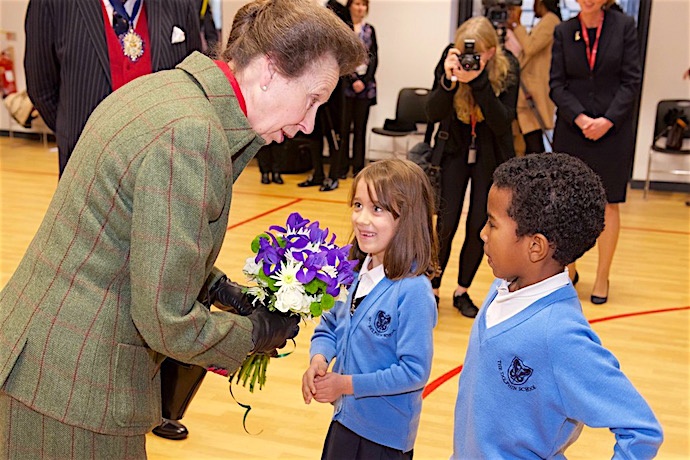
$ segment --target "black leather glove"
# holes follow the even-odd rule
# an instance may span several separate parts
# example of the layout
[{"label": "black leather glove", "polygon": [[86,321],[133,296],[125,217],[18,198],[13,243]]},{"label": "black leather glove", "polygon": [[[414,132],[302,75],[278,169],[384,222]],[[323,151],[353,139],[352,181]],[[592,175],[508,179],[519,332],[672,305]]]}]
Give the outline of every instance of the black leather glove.
[{"label": "black leather glove", "polygon": [[280,312],[272,312],[262,305],[255,309],[248,317],[251,321],[253,325],[252,336],[254,347],[251,353],[268,353],[285,346],[287,340],[295,337],[299,331],[299,317],[294,315],[287,315]]},{"label": "black leather glove", "polygon": [[252,297],[243,292],[244,287],[231,281],[224,274],[209,290],[209,302],[221,310],[226,311],[244,316],[251,314],[255,307],[252,303]]}]

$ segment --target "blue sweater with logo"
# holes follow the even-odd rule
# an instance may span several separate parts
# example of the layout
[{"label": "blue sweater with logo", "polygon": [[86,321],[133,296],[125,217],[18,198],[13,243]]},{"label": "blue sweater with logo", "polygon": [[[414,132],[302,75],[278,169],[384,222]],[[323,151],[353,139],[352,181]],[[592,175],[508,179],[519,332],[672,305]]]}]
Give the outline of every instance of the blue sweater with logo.
[{"label": "blue sweater with logo", "polygon": [[647,403],[621,371],[616,358],[605,348],[584,317],[575,289],[569,284],[537,301],[516,315],[486,330],[485,316],[487,308],[497,293],[498,281],[493,284],[481,310],[474,323],[460,381],[455,411],[454,446],[453,458],[461,459],[532,458],[565,458],[564,450],[578,438],[584,424],[593,427],[608,427],[615,435],[613,458],[646,459],[654,457],[663,439],[661,427]]},{"label": "blue sweater with logo", "polygon": [[330,310],[324,313],[312,337],[310,357],[321,353],[329,363],[335,358],[332,371],[346,375],[352,375],[354,394],[342,396],[335,402],[333,419],[364,438],[385,446],[406,452],[413,448],[418,428],[422,402],[422,391],[429,378],[433,354],[433,331],[437,318],[436,305],[429,280],[424,275],[393,281],[384,277],[362,301],[351,317],[350,304],[355,287],[351,287],[348,302],[339,302]]}]

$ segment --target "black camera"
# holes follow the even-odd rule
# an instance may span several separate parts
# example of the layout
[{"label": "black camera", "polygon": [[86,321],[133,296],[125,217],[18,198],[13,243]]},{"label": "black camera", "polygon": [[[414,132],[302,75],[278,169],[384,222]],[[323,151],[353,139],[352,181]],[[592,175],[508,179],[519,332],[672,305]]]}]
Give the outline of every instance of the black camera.
[{"label": "black camera", "polygon": [[497,29],[504,26],[508,18],[508,12],[510,7],[522,5],[522,0],[481,0],[485,11],[485,16]]},{"label": "black camera", "polygon": [[465,39],[464,42],[464,48],[463,53],[459,57],[460,66],[463,70],[468,71],[480,70],[480,55],[475,52],[475,40],[471,39]]}]

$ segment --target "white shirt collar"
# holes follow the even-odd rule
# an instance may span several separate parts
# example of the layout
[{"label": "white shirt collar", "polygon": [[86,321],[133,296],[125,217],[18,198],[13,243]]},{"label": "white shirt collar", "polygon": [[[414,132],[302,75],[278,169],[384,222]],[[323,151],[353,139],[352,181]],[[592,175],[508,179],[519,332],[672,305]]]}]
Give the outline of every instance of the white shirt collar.
[{"label": "white shirt collar", "polygon": [[385,272],[383,264],[381,264],[371,269],[369,267],[371,260],[370,255],[367,255],[363,263],[359,274],[357,290],[355,296],[357,298],[367,295],[385,276]]},{"label": "white shirt collar", "polygon": [[505,280],[501,280],[496,297],[487,307],[486,318],[486,327],[489,328],[502,322],[517,314],[539,299],[544,297],[570,283],[567,267],[564,271],[535,284],[510,292],[508,288],[509,282]]}]

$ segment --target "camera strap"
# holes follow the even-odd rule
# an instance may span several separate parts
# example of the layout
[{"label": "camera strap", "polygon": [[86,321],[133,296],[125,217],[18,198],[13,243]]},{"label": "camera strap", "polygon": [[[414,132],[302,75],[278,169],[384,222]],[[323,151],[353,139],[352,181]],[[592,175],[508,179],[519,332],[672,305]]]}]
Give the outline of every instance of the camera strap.
[{"label": "camera strap", "polygon": [[602,9],[600,16],[599,22],[596,31],[594,43],[590,48],[590,39],[588,31],[581,14],[578,15],[582,30],[582,36],[586,46],[586,50],[587,60],[589,65],[590,71],[593,71],[595,64],[599,42],[600,37],[603,25],[604,16],[604,12]]}]

